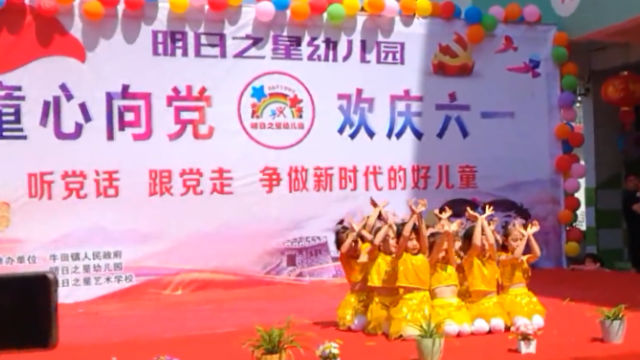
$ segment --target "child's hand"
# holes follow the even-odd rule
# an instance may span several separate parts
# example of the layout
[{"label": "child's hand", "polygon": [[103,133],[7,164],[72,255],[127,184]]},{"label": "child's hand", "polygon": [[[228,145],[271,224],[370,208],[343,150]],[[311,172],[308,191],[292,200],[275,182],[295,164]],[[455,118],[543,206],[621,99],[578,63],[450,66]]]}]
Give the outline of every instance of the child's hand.
[{"label": "child's hand", "polygon": [[378,203],[372,196],[370,199],[370,203],[373,208],[377,210],[381,210],[385,208],[388,204],[388,201],[384,201],[380,203]]},{"label": "child's hand", "polygon": [[537,220],[536,222],[535,220],[530,224],[528,225],[527,232],[528,235],[532,235],[536,233],[540,230],[540,225]]},{"label": "child's hand", "polygon": [[440,219],[441,220],[447,220],[453,214],[451,209],[447,207],[446,207],[441,211],[438,209],[434,210],[434,215]]}]

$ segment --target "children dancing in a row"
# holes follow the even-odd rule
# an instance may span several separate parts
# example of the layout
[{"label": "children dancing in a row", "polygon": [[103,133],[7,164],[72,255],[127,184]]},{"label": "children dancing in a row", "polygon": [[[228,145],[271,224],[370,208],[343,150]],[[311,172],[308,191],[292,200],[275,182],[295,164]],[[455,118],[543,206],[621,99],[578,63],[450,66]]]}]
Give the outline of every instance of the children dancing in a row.
[{"label": "children dancing in a row", "polygon": [[[529,322],[538,328],[544,327],[545,309],[527,287],[530,271],[529,265],[540,257],[540,249],[534,237],[539,228],[536,221],[525,227],[515,222],[511,224],[500,234],[494,229],[496,222],[488,219],[494,212],[489,205],[482,215],[467,208],[467,217],[476,224],[461,230],[462,221],[451,221],[449,208],[434,212],[440,222],[430,229],[425,225],[422,214],[427,208],[427,200],[409,201],[410,215],[406,222],[396,223],[390,214],[384,211],[385,203],[379,204],[372,199],[373,212],[359,223],[340,220],[336,234],[336,243],[345,275],[350,285],[350,290],[337,309],[339,327],[345,330],[364,331],[370,334],[387,334],[390,338],[413,337],[421,324],[430,321],[440,326],[447,336],[504,332],[507,327]],[[524,250],[527,243],[531,252],[525,255]]]}]

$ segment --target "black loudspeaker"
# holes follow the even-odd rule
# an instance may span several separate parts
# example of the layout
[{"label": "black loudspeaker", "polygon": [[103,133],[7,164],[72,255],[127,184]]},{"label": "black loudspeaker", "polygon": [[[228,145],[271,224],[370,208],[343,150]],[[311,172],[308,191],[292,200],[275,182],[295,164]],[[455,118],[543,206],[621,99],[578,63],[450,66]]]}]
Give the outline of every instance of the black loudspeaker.
[{"label": "black loudspeaker", "polygon": [[53,273],[44,272],[22,273],[0,275],[0,351],[12,351],[46,349],[53,349],[58,343],[57,287],[57,279]]}]

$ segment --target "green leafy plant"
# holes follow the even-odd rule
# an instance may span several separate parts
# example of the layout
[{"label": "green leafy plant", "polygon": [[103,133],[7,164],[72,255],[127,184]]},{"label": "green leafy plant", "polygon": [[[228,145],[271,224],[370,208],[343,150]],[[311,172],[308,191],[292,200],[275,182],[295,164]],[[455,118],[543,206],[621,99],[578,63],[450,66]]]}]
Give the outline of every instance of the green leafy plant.
[{"label": "green leafy plant", "polygon": [[254,357],[259,358],[264,355],[271,355],[284,354],[292,356],[291,351],[293,349],[303,350],[297,340],[298,336],[297,334],[290,333],[291,321],[287,320],[284,326],[279,327],[275,326],[266,329],[260,326],[256,326],[257,337],[250,339],[244,343],[244,347],[249,349]]},{"label": "green leafy plant", "polygon": [[615,321],[624,319],[625,315],[624,311],[626,306],[622,304],[620,304],[610,309],[605,309],[603,308],[599,309],[599,311],[601,315],[601,319],[604,320]]},{"label": "green leafy plant", "polygon": [[443,337],[439,324],[432,324],[430,316],[427,321],[419,325],[413,325],[418,331],[417,337],[424,339],[438,339]]}]

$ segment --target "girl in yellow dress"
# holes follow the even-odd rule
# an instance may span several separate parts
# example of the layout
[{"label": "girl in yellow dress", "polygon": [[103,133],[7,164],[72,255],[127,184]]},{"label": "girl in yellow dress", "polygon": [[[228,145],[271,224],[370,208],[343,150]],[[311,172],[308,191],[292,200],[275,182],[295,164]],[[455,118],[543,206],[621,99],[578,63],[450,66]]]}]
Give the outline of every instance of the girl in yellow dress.
[{"label": "girl in yellow dress", "polygon": [[371,293],[367,286],[367,276],[369,269],[369,262],[366,258],[366,254],[371,244],[363,241],[362,234],[365,232],[364,227],[365,222],[358,224],[351,224],[351,230],[340,223],[340,227],[336,232],[336,246],[340,253],[340,262],[350,287],[349,291],[340,304],[337,310],[337,320],[339,329],[345,330],[362,331],[366,325],[366,315],[369,304],[371,300]]},{"label": "girl in yellow dress", "polygon": [[411,338],[416,336],[418,332],[417,328],[428,321],[430,305],[430,284],[427,237],[421,213],[426,209],[427,204],[426,200],[421,200],[416,203],[409,201],[409,206],[411,213],[409,220],[401,227],[402,231],[399,235],[400,240],[395,254],[398,261],[398,271],[396,285],[399,292],[398,303],[390,310],[391,322],[389,333],[389,338]]},{"label": "girl in yellow dress", "polygon": [[[504,252],[499,253],[498,260],[500,269],[502,292],[500,296],[504,307],[513,325],[517,326],[521,324],[531,324],[539,329],[544,327],[544,318],[546,311],[534,294],[528,290],[527,283],[531,276],[530,264],[536,261],[540,256],[541,252],[534,235],[540,228],[539,224],[535,221],[524,228],[517,224],[507,227],[504,232],[504,244],[502,248]],[[528,242],[530,253],[523,256],[524,249]]]},{"label": "girl in yellow dress", "polygon": [[367,312],[367,325],[365,329],[365,333],[377,335],[383,333],[388,334],[391,321],[390,309],[397,305],[399,294],[396,286],[398,274],[398,259],[396,255],[397,248],[396,227],[387,217],[387,223],[380,227],[375,231],[375,235],[373,243],[369,250],[369,257],[373,263],[368,278],[368,285],[372,292],[372,299]]},{"label": "girl in yellow dress", "polygon": [[441,220],[436,229],[431,230],[430,239],[431,292],[432,298],[432,322],[441,326],[445,335],[450,336],[465,336],[471,334],[471,321],[465,303],[457,296],[460,284],[456,268],[458,261],[455,251],[455,237],[460,225],[460,221],[450,223],[448,219],[452,212],[445,208],[445,212],[435,213]]},{"label": "girl in yellow dress", "polygon": [[472,322],[472,334],[485,334],[489,332],[504,332],[507,325],[508,317],[501,305],[497,294],[499,277],[500,272],[497,263],[497,255],[494,235],[488,224],[486,217],[493,213],[493,209],[488,205],[483,215],[478,214],[470,209],[467,210],[469,220],[477,222],[465,232],[463,240],[463,250],[465,254],[463,265],[468,284],[469,294],[467,305]]}]

